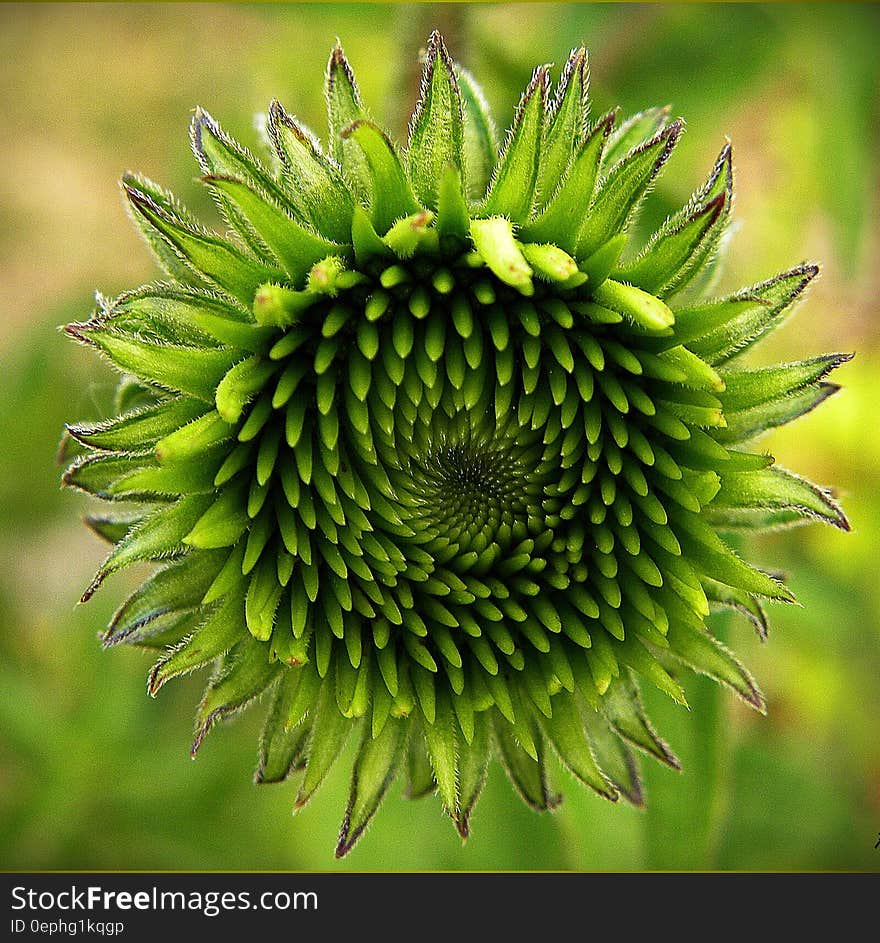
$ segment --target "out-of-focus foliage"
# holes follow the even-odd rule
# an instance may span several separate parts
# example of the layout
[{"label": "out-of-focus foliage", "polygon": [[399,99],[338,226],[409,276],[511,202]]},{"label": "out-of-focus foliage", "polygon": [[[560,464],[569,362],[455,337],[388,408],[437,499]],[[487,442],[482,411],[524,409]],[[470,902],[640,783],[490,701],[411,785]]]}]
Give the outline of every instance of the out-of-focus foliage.
[{"label": "out-of-focus foliage", "polygon": [[195,209],[211,210],[193,182],[184,133],[191,108],[203,103],[238,137],[254,143],[253,114],[274,96],[323,133],[313,81],[337,35],[358,72],[364,97],[382,119],[410,111],[419,69],[392,76],[370,62],[400,59],[439,25],[454,55],[478,74],[497,113],[514,100],[534,61],[561,61],[582,40],[591,50],[596,91],[629,111],[669,102],[691,127],[642,219],[646,230],[688,196],[727,134],[734,142],[738,223],[722,288],[760,280],[804,258],[821,260],[825,276],[763,357],[794,359],[832,349],[859,351],[836,378],[847,388],[823,409],[766,441],[780,462],[840,487],[854,534],[808,528],[762,540],[759,557],[771,568],[791,570],[790,584],[806,608],[774,607],[772,638],[762,645],[744,622],[723,627],[767,694],[769,717],[753,716],[707,682],[687,684],[693,716],[648,694],[652,716],[684,763],[685,773],[649,768],[649,812],[612,806],[572,787],[552,819],[522,809],[502,777],[492,776],[464,849],[432,803],[407,804],[396,789],[381,812],[383,830],[341,866],[362,869],[650,868],[877,869],[880,853],[873,848],[880,825],[880,580],[880,454],[874,389],[880,365],[877,251],[878,74],[874,42],[880,17],[872,5],[307,5],[28,6],[0,8],[0,101],[6,132],[0,147],[0,522],[0,857],[9,868],[326,869],[347,782],[343,763],[311,806],[293,819],[291,786],[250,787],[245,776],[258,731],[248,714],[216,734],[193,764],[187,756],[198,678],[149,700],[141,687],[150,659],[135,652],[104,654],[95,638],[123,591],[121,576],[84,609],[74,605],[105,550],[72,519],[74,497],[58,493],[54,454],[63,420],[73,414],[99,416],[108,404],[114,378],[86,353],[63,343],[54,326],[86,316],[95,286],[109,295],[155,274],[121,207],[115,182],[127,166],[174,185]]}]

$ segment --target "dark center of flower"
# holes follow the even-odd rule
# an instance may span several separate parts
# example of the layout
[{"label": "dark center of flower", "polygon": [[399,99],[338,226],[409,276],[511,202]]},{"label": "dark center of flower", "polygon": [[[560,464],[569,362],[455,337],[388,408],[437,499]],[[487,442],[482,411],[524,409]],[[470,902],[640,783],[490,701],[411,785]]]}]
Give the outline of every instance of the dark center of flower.
[{"label": "dark center of flower", "polygon": [[411,491],[403,498],[407,521],[420,535],[429,535],[428,539],[443,538],[461,554],[475,550],[479,552],[494,541],[503,546],[509,543],[514,530],[524,531],[530,518],[539,513],[541,487],[535,475],[537,458],[534,444],[519,437],[489,433],[466,426],[463,430],[444,429],[434,436],[428,448],[410,459],[408,469],[411,480]]}]

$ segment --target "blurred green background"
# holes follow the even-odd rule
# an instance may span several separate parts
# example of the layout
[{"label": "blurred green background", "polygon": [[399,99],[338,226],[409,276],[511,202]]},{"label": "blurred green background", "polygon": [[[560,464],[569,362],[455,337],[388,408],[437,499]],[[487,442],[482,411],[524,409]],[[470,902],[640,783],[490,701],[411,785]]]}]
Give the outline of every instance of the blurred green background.
[{"label": "blurred green background", "polygon": [[[47,4],[0,6],[0,384],[0,863],[8,869],[679,869],[872,870],[880,867],[880,720],[880,441],[877,418],[880,367],[877,162],[878,128],[877,6],[841,4],[571,4],[411,4],[407,5]],[[535,63],[562,61],[580,40],[590,47],[596,111],[621,103],[625,112],[670,102],[689,128],[641,221],[650,227],[688,197],[729,135],[738,171],[736,227],[723,288],[755,282],[808,258],[822,261],[824,274],[794,318],[760,350],[763,360],[855,349],[858,358],[838,372],[845,391],[766,443],[781,463],[839,489],[855,529],[851,535],[816,526],[756,540],[752,560],[786,571],[804,608],[774,606],[771,639],[763,645],[744,622],[721,628],[764,687],[770,716],[759,717],[701,679],[686,680],[691,714],[646,692],[656,724],[685,762],[682,775],[645,764],[650,805],[646,813],[602,802],[559,773],[566,799],[558,813],[540,818],[519,804],[497,764],[474,817],[472,837],[464,848],[434,801],[407,803],[396,788],[358,849],[341,865],[331,855],[348,788],[344,761],[311,806],[294,819],[291,786],[251,786],[261,711],[252,711],[212,734],[195,764],[187,756],[200,678],[174,683],[153,703],[144,692],[149,656],[133,650],[102,652],[95,636],[136,577],[111,581],[87,607],[75,606],[105,550],[81,525],[82,498],[59,491],[55,452],[63,421],[98,416],[114,385],[109,368],[59,335],[57,325],[88,315],[94,288],[110,295],[154,277],[150,258],[125,216],[116,182],[126,168],[143,171],[210,216],[186,139],[190,109],[202,103],[234,133],[255,144],[253,117],[274,96],[318,131],[323,130],[321,77],[333,40],[341,37],[371,109],[401,135],[415,98],[418,50],[434,25],[444,29],[450,49],[481,81],[503,128]]]}]

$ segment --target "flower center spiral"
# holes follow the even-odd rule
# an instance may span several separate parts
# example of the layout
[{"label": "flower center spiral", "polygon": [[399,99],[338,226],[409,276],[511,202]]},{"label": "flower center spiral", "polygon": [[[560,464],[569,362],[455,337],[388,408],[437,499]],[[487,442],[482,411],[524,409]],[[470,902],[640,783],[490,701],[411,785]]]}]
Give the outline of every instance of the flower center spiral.
[{"label": "flower center spiral", "polygon": [[541,486],[535,475],[537,460],[535,435],[516,435],[502,431],[489,434],[459,422],[459,428],[444,429],[435,435],[425,451],[410,458],[408,469],[411,481],[408,522],[422,537],[423,541],[444,539],[460,553],[481,552],[493,541],[503,548],[509,545],[515,532],[524,530],[540,511]]}]

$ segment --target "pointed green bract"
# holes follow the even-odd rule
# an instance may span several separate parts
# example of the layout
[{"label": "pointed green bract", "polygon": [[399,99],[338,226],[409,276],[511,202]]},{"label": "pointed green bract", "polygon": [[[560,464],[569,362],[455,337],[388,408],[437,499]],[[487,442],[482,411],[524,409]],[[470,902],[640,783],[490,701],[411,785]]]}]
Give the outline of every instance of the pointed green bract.
[{"label": "pointed green bract", "polygon": [[387,723],[376,738],[366,734],[355,762],[351,794],[335,855],[340,858],[348,853],[360,837],[379,807],[398,771],[407,733],[406,726],[401,720]]},{"label": "pointed green bract", "polygon": [[524,225],[522,232],[524,236],[537,242],[544,240],[552,241],[570,253],[574,253],[578,245],[578,234],[585,221],[585,208],[590,204],[598,176],[602,151],[610,125],[607,120],[595,128],[571,158],[564,172],[560,174],[557,186],[545,195],[543,210],[537,218]]},{"label": "pointed green bract", "polygon": [[621,267],[619,275],[644,289],[664,298],[680,290],[696,275],[718,246],[730,212],[733,193],[733,180],[730,145],[728,143],[722,151],[708,180],[691,198],[688,204],[671,218],[652,236],[643,252],[632,262]]},{"label": "pointed green bract", "polygon": [[[148,680],[148,691],[154,697],[164,684],[169,680],[214,663],[242,640],[241,625],[243,602],[240,596],[230,593],[223,603],[208,610],[207,616],[201,619],[193,632],[159,660],[151,670]],[[209,728],[204,727],[199,744]]]},{"label": "pointed green bract", "polygon": [[612,801],[617,801],[617,792],[597,764],[593,756],[578,700],[573,696],[559,694],[553,700],[553,717],[541,720],[548,739],[562,762],[579,780],[602,796]]},{"label": "pointed green bract", "polygon": [[199,708],[195,737],[191,750],[193,755],[198,751],[208,730],[219,721],[239,711],[268,687],[278,676],[279,666],[269,662],[265,647],[249,639],[244,639],[220,661],[215,674],[206,690]]},{"label": "pointed green bract", "polygon": [[116,612],[103,639],[104,646],[114,645],[127,640],[134,633],[169,613],[195,609],[202,600],[206,591],[222,565],[225,555],[214,555],[205,553],[196,559],[175,562],[158,571],[155,575],[134,592]]},{"label": "pointed green bract", "polygon": [[268,130],[282,165],[281,182],[298,214],[309,221],[314,228],[336,242],[347,241],[351,227],[354,199],[339,170],[321,150],[318,142],[286,112],[276,100],[270,104]]},{"label": "pointed green bract", "polygon": [[[548,811],[558,804],[559,798],[551,793],[548,783],[543,747],[539,750],[534,740],[532,731],[521,728],[517,739],[510,724],[502,719],[496,719],[494,730],[496,745],[500,759],[513,785],[525,803],[537,811]],[[539,739],[539,743],[543,745],[543,741]]]},{"label": "pointed green bract", "polygon": [[204,401],[211,401],[219,381],[239,356],[235,350],[157,344],[139,336],[118,331],[108,323],[87,323],[79,325],[69,325],[66,331],[74,337],[93,345],[103,352],[116,367],[160,387],[193,396]]},{"label": "pointed green bract", "polygon": [[418,211],[419,207],[412,192],[412,188],[396,151],[387,135],[371,122],[360,120],[351,125],[342,132],[342,139],[355,141],[361,148],[368,166],[371,189],[371,220],[379,235],[386,234],[394,222],[402,217]]},{"label": "pointed green bract", "polygon": [[458,66],[455,71],[461,97],[463,118],[463,156],[465,164],[466,196],[475,201],[479,201],[485,196],[498,155],[497,137],[494,124],[481,88],[467,70]]},{"label": "pointed green bract", "polygon": [[434,709],[434,717],[430,720],[426,717],[424,728],[425,741],[439,796],[447,812],[455,818],[459,808],[459,784],[455,730],[455,722],[448,699],[444,698]]},{"label": "pointed green bract", "polygon": [[830,372],[852,358],[846,354],[832,354],[795,363],[778,365],[754,370],[728,371],[725,375],[725,389],[721,397],[726,409],[736,411],[754,408],[798,393],[824,379]]},{"label": "pointed green bract", "polygon": [[452,64],[439,33],[434,32],[429,40],[424,72],[422,78],[420,96],[411,121],[407,156],[409,173],[416,193],[423,204],[432,209],[436,209],[438,197],[438,185],[447,166],[451,166],[461,173],[464,169],[463,152],[463,121],[460,95]]},{"label": "pointed green bract", "polygon": [[351,730],[352,722],[341,714],[336,706],[333,685],[325,681],[321,688],[321,692],[314,710],[314,719],[307,749],[307,756],[304,777],[295,802],[295,809],[299,809],[307,804],[337,758]]},{"label": "pointed green bract", "polygon": [[632,151],[649,140],[665,128],[669,121],[671,110],[670,106],[660,106],[646,109],[622,120],[612,133],[603,160],[605,167],[610,168]]},{"label": "pointed green bract", "polygon": [[158,654],[147,685],[153,696],[172,678],[212,668],[198,715],[193,753],[218,721],[262,700],[266,709],[256,782],[298,778],[296,808],[311,800],[354,732],[353,776],[336,855],[347,855],[372,821],[402,767],[409,798],[434,793],[464,840],[494,756],[528,806],[546,812],[560,801],[548,784],[558,764],[603,798],[644,804],[635,749],[675,769],[680,763],[647,718],[637,685],[648,682],[686,709],[690,670],[712,677],[762,712],[765,702],[746,668],[710,633],[710,611],[733,607],[767,637],[767,602],[794,600],[780,579],[732,550],[728,535],[819,520],[847,531],[849,524],[832,491],[781,468],[751,439],[816,407],[839,388],[827,376],[850,358],[842,353],[756,368],[737,359],[783,322],[818,270],[807,264],[722,298],[704,296],[733,202],[730,144],[687,204],[639,247],[631,222],[684,128],[660,107],[618,122],[616,110],[590,124],[585,49],[575,48],[552,95],[546,66],[535,70],[499,157],[492,120],[476,81],[452,61],[437,33],[431,35],[405,152],[370,118],[340,47],[331,54],[326,84],[329,136],[324,144],[273,100],[268,112],[267,160],[252,153],[199,108],[191,125],[193,152],[231,235],[209,233],[165,190],[135,174],[123,180],[133,217],[169,278],[97,303],[91,318],[66,329],[121,371],[114,417],[67,426],[63,484],[113,504],[85,521],[111,547],[83,602],[113,573],[149,561],[158,570],[116,610],[102,644],[133,644]]},{"label": "pointed green bract", "polygon": [[652,139],[623,158],[611,168],[602,181],[578,240],[578,257],[588,257],[618,232],[625,228],[649,187],[671,154],[683,129],[683,123],[677,120],[661,131]]},{"label": "pointed green bract", "polygon": [[291,707],[295,704],[298,693],[303,684],[304,672],[288,671],[282,673],[277,683],[271,705],[261,737],[259,765],[254,780],[259,783],[279,782],[287,778],[302,760],[310,728],[300,717],[299,722],[290,722]]},{"label": "pointed green bract", "polygon": [[[252,303],[254,293],[260,283],[284,277],[279,269],[250,258],[222,239],[172,217],[153,202],[149,196],[131,185],[126,185],[125,190],[135,212],[142,217],[180,258],[195,270],[202,272],[214,283],[248,306]],[[180,278],[185,285],[189,282],[189,278]]]},{"label": "pointed green bract", "polygon": [[674,769],[682,769],[679,760],[655,732],[642,707],[638,689],[633,679],[622,679],[611,685],[602,702],[604,709],[616,732],[627,741]]},{"label": "pointed green bract", "polygon": [[[131,217],[143,237],[152,251],[161,269],[171,278],[184,284],[190,284],[204,287],[209,284],[193,267],[189,265],[172,244],[167,241],[144,214],[137,212],[131,212]],[[122,182],[123,192],[127,193],[129,188],[133,188],[150,200],[151,204],[166,213],[168,217],[190,223],[195,222],[189,213],[173,195],[142,175],[129,173],[124,176]]]},{"label": "pointed green bract", "polygon": [[546,202],[557,188],[568,166],[572,156],[580,144],[586,129],[589,110],[587,53],[585,48],[581,47],[572,51],[566,63],[552,107],[552,114],[549,118],[540,167],[538,187],[541,203]]},{"label": "pointed green bract", "polygon": [[[809,284],[818,275],[818,267],[814,265],[803,265],[760,284],[736,293],[718,303],[722,313],[729,314],[713,331],[711,322],[707,323],[705,333],[692,340],[688,346],[693,352],[711,364],[721,363],[745,351],[762,337],[780,325]],[[749,302],[748,307],[742,308],[741,302]]]},{"label": "pointed green bract", "polygon": [[360,197],[369,196],[369,182],[365,157],[355,142],[345,138],[342,132],[356,122],[367,119],[368,115],[363,106],[353,72],[341,47],[337,45],[331,53],[326,72],[325,94],[328,114],[328,142],[329,156],[341,167],[346,179],[356,195]]},{"label": "pointed green bract", "polygon": [[850,529],[845,515],[830,493],[801,477],[775,467],[757,472],[722,475],[720,490],[709,507],[726,509],[728,515],[723,518],[733,523],[738,521],[740,526],[749,526],[750,522],[757,523],[765,512],[786,513],[786,519],[795,523],[798,517],[819,519],[845,530]]},{"label": "pointed green bract", "polygon": [[486,215],[503,214],[515,222],[524,222],[531,211],[535,198],[545,121],[546,94],[548,78],[546,68],[538,68],[535,73],[518,106],[514,123],[498,161],[483,210]]},{"label": "pointed green bract", "polygon": [[298,284],[316,262],[339,250],[339,246],[309,231],[289,217],[281,210],[267,201],[241,181],[231,177],[208,177],[204,180],[213,188],[225,194],[228,198],[246,217],[255,231],[281,265],[292,283]]}]

